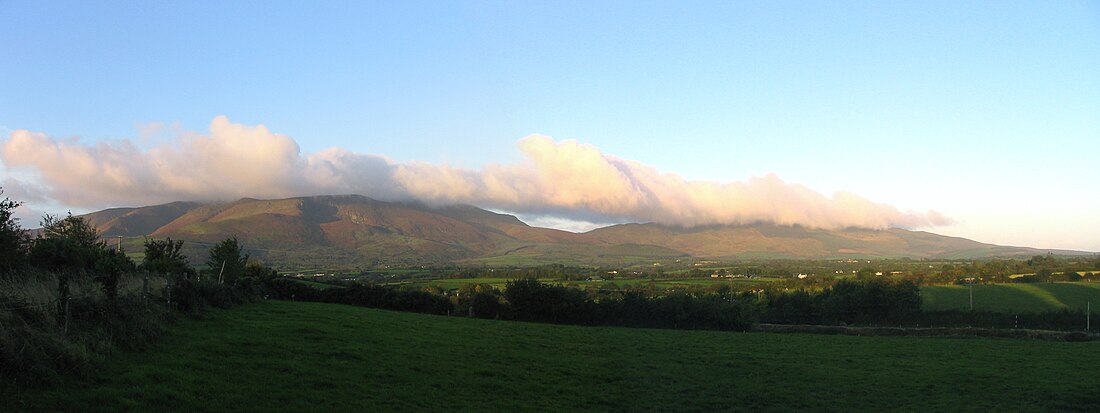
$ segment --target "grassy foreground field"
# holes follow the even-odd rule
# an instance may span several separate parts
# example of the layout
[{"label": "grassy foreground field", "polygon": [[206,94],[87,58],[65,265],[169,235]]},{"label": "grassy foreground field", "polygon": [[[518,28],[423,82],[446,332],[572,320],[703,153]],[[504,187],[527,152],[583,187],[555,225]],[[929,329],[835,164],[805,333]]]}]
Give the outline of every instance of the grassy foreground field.
[{"label": "grassy foreground field", "polygon": [[419,315],[326,304],[269,301],[210,313],[206,319],[181,321],[156,347],[144,353],[122,354],[94,377],[75,380],[48,391],[4,393],[4,411],[316,411],[793,411],[802,410],[995,411],[1094,410],[1100,402],[1092,366],[1100,355],[1098,344],[962,338],[866,337],[574,327]]},{"label": "grassy foreground field", "polygon": [[[974,309],[1001,312],[1034,312],[1059,311],[1064,309],[1084,311],[1090,301],[1093,312],[1100,311],[1100,283],[1081,282],[974,285]],[[924,310],[969,309],[969,295],[968,286],[962,285],[950,286],[926,286],[921,288]]]}]

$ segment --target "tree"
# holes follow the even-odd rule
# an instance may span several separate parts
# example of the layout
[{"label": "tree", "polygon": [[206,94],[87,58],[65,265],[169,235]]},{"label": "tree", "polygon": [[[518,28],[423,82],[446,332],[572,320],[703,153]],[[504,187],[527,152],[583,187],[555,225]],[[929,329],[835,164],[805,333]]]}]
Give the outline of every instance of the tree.
[{"label": "tree", "polygon": [[1041,281],[1052,281],[1051,278],[1053,275],[1053,271],[1049,268],[1040,268],[1035,274],[1036,278]]},{"label": "tree", "polygon": [[[5,197],[0,203],[0,271],[7,270],[21,265],[24,261],[26,257],[29,239],[26,233],[20,226],[17,218],[14,217],[14,210],[22,204]],[[0,188],[0,196],[4,193]]]},{"label": "tree", "polygon": [[145,254],[142,264],[142,268],[148,271],[160,274],[176,274],[191,275],[195,272],[182,252],[183,240],[174,241],[169,237],[163,240],[147,239],[144,242]]},{"label": "tree", "polygon": [[870,267],[865,267],[857,271],[856,277],[858,279],[866,279],[875,276],[876,270]]},{"label": "tree", "polygon": [[100,251],[107,249],[106,244],[99,240],[99,233],[94,227],[82,218],[72,216],[70,212],[64,219],[54,215],[45,215],[41,223],[42,229],[38,237],[31,243],[30,260],[33,265],[52,271],[85,271],[94,270],[95,262],[100,256]]},{"label": "tree", "polygon": [[244,275],[249,256],[246,254],[242,254],[242,247],[240,246],[236,237],[230,237],[215,245],[210,251],[208,259],[206,263],[208,269],[212,277],[216,277],[227,282],[233,282]]},{"label": "tree", "polygon": [[95,256],[93,262],[93,267],[94,273],[93,280],[100,284],[102,290],[108,298],[114,299],[118,294],[118,288],[121,277],[123,273],[130,272],[136,269],[133,261],[129,259],[121,249],[99,248],[95,250]]},{"label": "tree", "polygon": [[42,227],[42,236],[46,238],[64,238],[72,241],[78,246],[84,248],[93,248],[98,246],[105,247],[105,243],[100,240],[100,235],[97,229],[81,217],[74,217],[70,211],[65,218],[60,218],[55,215],[45,215],[41,223]]},{"label": "tree", "polygon": [[278,277],[278,273],[276,270],[261,263],[251,262],[245,267],[244,277],[253,278],[260,280],[271,280]]},{"label": "tree", "polygon": [[479,318],[497,318],[501,309],[501,304],[497,295],[486,292],[478,292],[471,297],[469,305],[469,315]]},{"label": "tree", "polygon": [[541,283],[536,278],[525,278],[506,282],[504,297],[510,307],[515,318],[526,321],[537,321],[561,323],[578,323],[583,324],[589,321],[593,313],[592,303],[583,291]]},{"label": "tree", "polygon": [[908,280],[880,278],[869,278],[865,279],[846,279],[838,281],[834,286],[825,290],[822,295],[824,316],[846,322],[867,322],[900,321],[910,314],[919,311],[922,301],[919,288]]},{"label": "tree", "polygon": [[1027,261],[1027,265],[1031,267],[1050,268],[1056,267],[1058,264],[1057,259],[1051,254],[1049,253],[1045,255],[1036,255]]},{"label": "tree", "polygon": [[1062,275],[1060,281],[1080,281],[1081,276],[1078,272],[1071,270],[1065,270]]},{"label": "tree", "polygon": [[[80,217],[75,217],[69,214],[64,218],[46,214],[42,222],[42,230],[38,238],[32,244],[29,256],[31,264],[63,275],[69,272],[91,274],[94,281],[100,284],[103,291],[110,298],[117,296],[119,281],[122,274],[134,270],[134,264],[121,249],[116,250],[107,247],[106,243],[100,240],[98,231],[88,222]],[[65,284],[66,274],[59,283]]]}]

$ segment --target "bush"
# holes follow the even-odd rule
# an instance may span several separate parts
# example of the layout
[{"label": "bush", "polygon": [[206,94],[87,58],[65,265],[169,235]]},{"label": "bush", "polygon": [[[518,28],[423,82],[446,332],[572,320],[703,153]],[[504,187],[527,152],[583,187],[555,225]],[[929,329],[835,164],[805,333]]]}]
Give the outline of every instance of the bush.
[{"label": "bush", "polygon": [[0,322],[4,327],[0,332],[0,386],[21,386],[56,382],[63,374],[86,371],[89,363],[89,353],[77,343],[67,339],[56,326],[31,322],[14,316],[10,313],[0,313]]},{"label": "bush", "polygon": [[502,307],[499,297],[494,294],[486,292],[477,292],[470,298],[468,314],[473,317],[491,319],[499,317]]},{"label": "bush", "polygon": [[112,300],[106,300],[94,297],[84,297],[72,300],[70,307],[72,315],[69,330],[74,332],[92,346],[91,350],[101,354],[109,353],[114,347],[126,350],[138,350],[145,349],[164,333],[164,324],[168,317],[162,306],[150,303],[135,294],[128,294]]},{"label": "bush", "polygon": [[263,285],[270,298],[294,301],[321,301],[321,290],[309,286],[291,279],[281,278],[267,280]]},{"label": "bush", "polygon": [[[19,207],[21,203],[5,197],[0,203],[0,271],[9,271],[22,266],[25,262],[29,240],[26,233],[21,227],[18,221],[14,216],[15,209]],[[0,189],[0,196],[4,191]]]},{"label": "bush", "polygon": [[102,362],[104,356],[118,349],[128,350],[145,348],[163,333],[168,314],[163,305],[152,305],[132,288],[134,277],[119,276],[119,294],[112,298],[91,284],[89,277],[77,277],[73,279],[73,298],[68,302],[69,317],[66,322],[58,311],[57,275],[28,271],[20,273],[0,276],[0,334],[0,384],[37,385],[55,382],[64,375],[82,373]]},{"label": "bush", "polygon": [[504,297],[508,304],[508,317],[515,320],[574,324],[591,324],[595,307],[582,290],[544,284],[533,278],[526,278],[507,282],[504,292]]},{"label": "bush", "polygon": [[589,325],[616,325],[638,327],[689,329],[748,330],[758,319],[758,312],[753,301],[744,297],[734,297],[727,294],[708,294],[694,295],[683,293],[672,293],[662,296],[650,298],[637,291],[603,293],[595,292],[595,298],[598,302],[581,290],[542,283],[534,279],[524,279],[508,282],[503,296],[507,301],[504,313],[511,319],[527,321]]},{"label": "bush", "polygon": [[320,290],[290,279],[282,278],[266,279],[263,284],[272,298],[291,300],[321,302],[352,305],[364,307],[442,315],[451,314],[454,308],[451,302],[446,297],[422,291],[402,290],[373,285],[358,285]]},{"label": "bush", "polygon": [[199,314],[209,307],[224,308],[229,308],[234,305],[252,301],[259,297],[259,292],[251,282],[241,284],[243,288],[239,288],[235,285],[223,284],[212,280],[198,281],[185,278],[178,278],[172,283],[171,300],[173,308],[187,314]]}]

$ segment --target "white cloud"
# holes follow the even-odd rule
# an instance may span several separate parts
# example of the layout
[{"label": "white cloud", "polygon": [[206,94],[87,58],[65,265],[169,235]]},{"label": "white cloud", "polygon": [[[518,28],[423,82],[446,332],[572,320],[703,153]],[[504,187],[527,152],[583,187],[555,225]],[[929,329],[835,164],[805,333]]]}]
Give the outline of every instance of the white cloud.
[{"label": "white cloud", "polygon": [[[322,194],[357,193],[383,200],[418,200],[433,204],[466,203],[534,216],[547,215],[589,222],[649,221],[672,225],[743,224],[760,222],[828,228],[850,227],[918,227],[948,223],[940,214],[904,212],[845,192],[829,197],[772,175],[751,178],[743,182],[689,181],[638,162],[607,155],[594,146],[570,140],[560,141],[534,134],[519,141],[518,146],[526,160],[515,164],[496,164],[475,170],[419,162],[397,163],[385,157],[332,148],[313,154],[302,154],[299,145],[290,137],[269,131],[266,127],[235,124],[222,115],[212,120],[208,134],[181,133],[173,140],[144,150],[127,139],[87,146],[75,139],[61,140],[26,130],[14,130],[0,146],[0,158],[8,169],[32,172],[40,183],[36,195],[68,206],[85,207],[152,204],[180,200],[228,200],[244,197],[271,198]],[[23,189],[29,185],[13,182]]]}]

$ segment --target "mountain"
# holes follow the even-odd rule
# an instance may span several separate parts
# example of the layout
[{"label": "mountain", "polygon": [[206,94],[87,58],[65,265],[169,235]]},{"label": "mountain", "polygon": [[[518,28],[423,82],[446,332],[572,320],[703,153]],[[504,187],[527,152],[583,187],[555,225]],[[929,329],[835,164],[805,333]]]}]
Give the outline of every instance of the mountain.
[{"label": "mountain", "polygon": [[113,208],[83,216],[106,236],[131,237],[131,246],[144,237],[170,237],[187,241],[193,256],[199,256],[207,246],[234,235],[255,255],[282,266],[355,267],[381,265],[418,265],[448,263],[498,265],[525,265],[549,263],[623,266],[660,259],[684,257],[715,258],[968,258],[1039,254],[1048,250],[1000,246],[920,231],[855,229],[829,230],[765,224],[684,228],[653,224],[622,224],[579,233],[529,226],[515,217],[465,205],[435,207],[413,202],[384,202],[357,195],[303,197],[273,200],[243,199],[234,202],[205,204],[184,202],[134,208]]},{"label": "mountain", "polygon": [[167,204],[135,208],[112,208],[83,216],[88,222],[98,228],[103,236],[137,236],[150,234],[169,222],[174,220],[190,210],[200,206],[202,204],[187,202],[175,202]]}]

